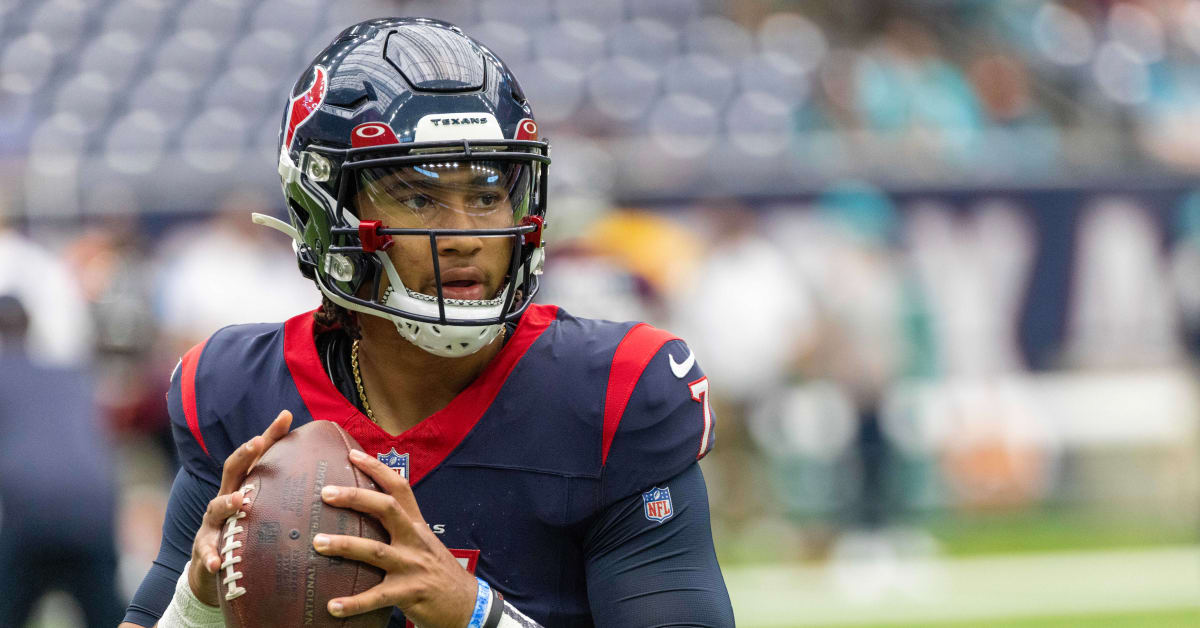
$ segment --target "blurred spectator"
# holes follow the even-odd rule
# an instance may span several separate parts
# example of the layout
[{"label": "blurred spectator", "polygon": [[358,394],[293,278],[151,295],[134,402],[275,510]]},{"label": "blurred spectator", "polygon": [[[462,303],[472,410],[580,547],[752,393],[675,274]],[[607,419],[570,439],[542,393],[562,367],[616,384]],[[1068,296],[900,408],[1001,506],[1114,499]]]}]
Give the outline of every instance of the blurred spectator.
[{"label": "blurred spectator", "polygon": [[117,594],[117,554],[114,545],[115,492],[109,442],[101,428],[93,402],[89,373],[78,369],[42,365],[25,353],[23,337],[41,313],[30,317],[17,297],[0,295],[0,340],[5,351],[0,355],[0,505],[4,511],[0,527],[0,616],[7,625],[23,626],[37,601],[50,590],[63,590],[75,598],[90,628],[110,628],[121,620],[124,604]]},{"label": "blurred spectator", "polygon": [[178,355],[160,359],[153,351],[157,343],[158,323],[154,316],[152,301],[153,277],[143,247],[143,242],[135,216],[110,217],[90,228],[68,248],[68,258],[80,280],[96,329],[95,347],[98,373],[98,398],[114,429],[159,433],[168,439],[164,444],[171,450],[163,400],[168,383],[166,376]]},{"label": "blurred spectator", "polygon": [[155,341],[156,325],[150,305],[151,278],[136,214],[110,217],[90,228],[67,248],[67,258],[76,274],[95,323],[95,347],[100,356],[115,359],[125,358],[136,359],[147,352]]},{"label": "blurred spectator", "polygon": [[27,309],[35,314],[31,319],[27,338],[27,353],[31,359],[42,364],[62,366],[78,365],[87,361],[91,354],[92,333],[86,305],[70,269],[50,251],[21,235],[7,221],[4,199],[0,197],[0,294],[9,294],[19,299]]},{"label": "blurred spectator", "polygon": [[768,486],[760,460],[747,433],[746,416],[789,377],[789,366],[810,340],[813,326],[811,305],[780,246],[766,238],[755,213],[733,200],[708,202],[698,213],[707,222],[709,246],[683,289],[671,301],[672,330],[686,338],[714,383],[712,408],[718,418],[716,436],[724,453],[705,468],[715,478],[710,484],[714,502],[723,504],[716,516],[752,535],[752,524],[773,501],[773,496],[761,490]]},{"label": "blurred spectator", "polygon": [[251,220],[251,212],[271,213],[271,206],[264,195],[256,190],[238,189],[227,196],[217,214],[203,224],[177,232],[163,242],[157,254],[160,273],[157,281],[160,319],[169,343],[179,355],[220,328],[230,324],[281,321],[316,307],[321,302],[318,289],[300,274],[288,241],[277,232],[254,225]]},{"label": "blurred spectator", "polygon": [[796,254],[812,294],[819,319],[813,349],[799,365],[803,378],[829,380],[845,395],[857,421],[852,454],[859,486],[851,487],[850,520],[854,525],[876,528],[887,525],[904,503],[899,491],[899,463],[880,426],[880,407],[889,388],[897,380],[934,375],[928,306],[897,245],[898,217],[891,200],[873,185],[850,181],[832,187],[817,199],[814,228],[821,234],[814,246]]},{"label": "blurred spectator", "polygon": [[987,148],[978,152],[976,162],[981,173],[996,175],[1044,175],[1055,168],[1059,161],[1058,131],[1047,111],[1032,96],[1028,69],[1018,56],[1002,53],[993,53],[976,58],[968,67],[967,74],[985,112],[991,131],[987,137]]},{"label": "blurred spectator", "polygon": [[790,268],[779,247],[761,234],[756,217],[747,207],[730,202],[707,206],[712,231],[707,255],[700,261],[686,290],[680,291],[672,307],[674,323],[704,362],[707,374],[721,386],[720,396],[728,402],[744,403],[777,386],[787,378],[788,366],[811,338],[813,312],[804,292],[798,289],[801,280]]},{"label": "blurred spectator", "polygon": [[805,222],[807,232],[799,236],[804,244],[791,250],[792,258],[813,300],[819,332],[799,368],[806,377],[827,377],[842,383],[854,399],[868,404],[877,398],[882,387],[900,377],[932,376],[934,356],[931,344],[928,305],[898,246],[899,217],[891,199],[878,188],[865,182],[846,181],[833,185],[817,198],[815,211]]}]

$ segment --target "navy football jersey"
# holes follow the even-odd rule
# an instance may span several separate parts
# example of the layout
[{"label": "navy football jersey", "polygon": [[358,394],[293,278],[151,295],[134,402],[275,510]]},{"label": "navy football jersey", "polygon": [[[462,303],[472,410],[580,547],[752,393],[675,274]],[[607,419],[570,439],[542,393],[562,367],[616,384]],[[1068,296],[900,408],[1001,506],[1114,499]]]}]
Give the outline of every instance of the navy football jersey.
[{"label": "navy football jersey", "polygon": [[[312,312],[279,323],[225,327],[186,354],[175,372],[167,402],[183,470],[210,485],[215,496],[224,459],[240,444],[262,432],[281,409],[294,413],[293,429],[312,420],[331,420],[342,426],[368,452],[408,477],[425,520],[466,568],[487,581],[525,614],[547,626],[593,626],[593,611],[588,595],[610,595],[587,575],[621,571],[629,557],[612,549],[626,543],[651,558],[659,541],[642,533],[672,525],[690,507],[698,523],[684,523],[706,538],[685,567],[664,570],[715,574],[724,610],[729,605],[713,552],[702,479],[696,462],[713,447],[713,416],[708,400],[708,382],[690,349],[677,337],[645,324],[578,319],[553,306],[531,305],[501,350],[476,380],[439,411],[398,436],[386,433],[337,390],[317,350]],[[679,574],[661,573],[650,577],[669,589]],[[397,608],[391,626],[405,625]],[[615,553],[607,563],[595,557]]]}]

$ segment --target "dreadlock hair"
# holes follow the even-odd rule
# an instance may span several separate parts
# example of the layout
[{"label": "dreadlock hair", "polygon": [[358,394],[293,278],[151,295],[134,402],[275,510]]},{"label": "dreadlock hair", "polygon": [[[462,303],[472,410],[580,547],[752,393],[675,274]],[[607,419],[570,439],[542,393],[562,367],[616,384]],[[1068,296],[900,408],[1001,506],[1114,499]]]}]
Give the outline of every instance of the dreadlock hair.
[{"label": "dreadlock hair", "polygon": [[320,330],[342,329],[351,339],[361,339],[361,333],[357,314],[335,303],[322,293],[322,302],[320,308],[313,314],[315,326]]}]

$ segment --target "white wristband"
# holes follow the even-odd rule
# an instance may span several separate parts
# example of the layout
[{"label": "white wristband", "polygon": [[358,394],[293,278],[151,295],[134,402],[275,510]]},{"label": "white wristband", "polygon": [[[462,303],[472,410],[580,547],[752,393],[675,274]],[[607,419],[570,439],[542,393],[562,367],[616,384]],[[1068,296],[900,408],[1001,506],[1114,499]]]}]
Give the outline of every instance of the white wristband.
[{"label": "white wristband", "polygon": [[190,560],[185,566],[181,575],[176,584],[175,591],[171,602],[165,610],[162,617],[157,624],[158,628],[225,628],[225,622],[221,608],[207,605],[194,596],[188,578]]}]

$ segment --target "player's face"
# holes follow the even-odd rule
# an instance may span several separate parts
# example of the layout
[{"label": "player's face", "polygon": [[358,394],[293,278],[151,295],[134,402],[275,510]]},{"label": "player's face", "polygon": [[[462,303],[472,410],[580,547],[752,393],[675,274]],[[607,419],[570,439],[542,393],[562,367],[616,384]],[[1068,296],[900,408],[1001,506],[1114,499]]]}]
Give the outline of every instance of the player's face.
[{"label": "player's face", "polygon": [[[358,208],[362,219],[379,220],[387,227],[433,229],[493,229],[513,226],[518,218],[514,209],[514,190],[519,189],[523,179],[518,166],[488,162],[457,162],[398,168],[381,171],[362,171],[359,175]],[[443,296],[448,299],[479,300],[494,298],[502,288],[508,271],[513,243],[510,237],[454,235],[437,237],[437,244]],[[437,277],[434,270],[429,237],[423,236],[392,236],[396,244],[387,251],[401,279],[409,289],[429,295],[437,295]]]}]

